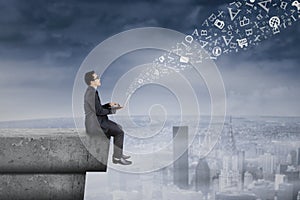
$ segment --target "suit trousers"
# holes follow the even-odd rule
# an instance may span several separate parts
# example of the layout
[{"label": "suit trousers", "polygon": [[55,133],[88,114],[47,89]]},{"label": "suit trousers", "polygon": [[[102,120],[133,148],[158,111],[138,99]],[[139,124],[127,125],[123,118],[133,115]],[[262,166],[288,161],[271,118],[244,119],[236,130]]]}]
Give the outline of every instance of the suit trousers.
[{"label": "suit trousers", "polygon": [[113,157],[117,158],[121,158],[121,157],[123,154],[123,150],[124,136],[124,132],[121,128],[121,126],[114,122],[109,120],[107,123],[108,123],[108,128],[106,129],[106,133],[105,133],[107,137],[109,137],[113,136],[114,138],[114,148]]}]

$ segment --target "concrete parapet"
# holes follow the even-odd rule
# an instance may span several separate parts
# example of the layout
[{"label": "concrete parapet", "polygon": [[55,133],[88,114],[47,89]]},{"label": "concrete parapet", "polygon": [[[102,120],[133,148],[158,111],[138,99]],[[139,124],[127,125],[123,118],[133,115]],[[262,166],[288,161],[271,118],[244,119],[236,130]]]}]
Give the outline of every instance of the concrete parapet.
[{"label": "concrete parapet", "polygon": [[0,199],[7,200],[46,200],[53,199],[57,200],[61,199],[66,200],[81,200],[84,198],[85,180],[85,174],[0,174]]},{"label": "concrete parapet", "polygon": [[102,133],[92,136],[85,134],[84,130],[80,131],[79,135],[75,129],[0,129],[0,186],[0,199],[83,199],[84,193],[85,177],[86,171],[92,171],[105,172],[107,169],[107,164],[110,140]]}]

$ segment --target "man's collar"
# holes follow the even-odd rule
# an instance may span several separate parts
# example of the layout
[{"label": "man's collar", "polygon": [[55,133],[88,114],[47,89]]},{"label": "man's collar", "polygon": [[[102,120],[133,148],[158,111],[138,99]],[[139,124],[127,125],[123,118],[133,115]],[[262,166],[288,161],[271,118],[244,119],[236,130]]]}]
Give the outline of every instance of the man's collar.
[{"label": "man's collar", "polygon": [[97,87],[91,86],[91,85],[88,87],[95,88],[93,89],[97,90]]}]

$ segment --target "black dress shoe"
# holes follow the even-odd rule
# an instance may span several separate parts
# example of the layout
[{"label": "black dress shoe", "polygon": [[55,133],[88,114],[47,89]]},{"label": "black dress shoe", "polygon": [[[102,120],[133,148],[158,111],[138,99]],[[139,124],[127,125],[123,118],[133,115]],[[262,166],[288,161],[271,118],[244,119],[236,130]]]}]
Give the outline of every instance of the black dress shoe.
[{"label": "black dress shoe", "polygon": [[117,158],[113,157],[112,162],[115,164],[128,165],[132,164],[132,162],[124,159],[123,157],[119,158]]},{"label": "black dress shoe", "polygon": [[121,158],[128,159],[132,156],[128,156],[123,154],[122,156],[123,157]]}]

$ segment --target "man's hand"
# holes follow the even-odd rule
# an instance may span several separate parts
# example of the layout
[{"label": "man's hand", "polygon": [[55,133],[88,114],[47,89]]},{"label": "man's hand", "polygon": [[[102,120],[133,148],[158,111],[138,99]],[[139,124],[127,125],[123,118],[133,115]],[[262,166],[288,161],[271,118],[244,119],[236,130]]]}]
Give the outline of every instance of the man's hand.
[{"label": "man's hand", "polygon": [[112,102],[108,104],[112,107],[115,106],[117,106],[120,104],[114,102]]},{"label": "man's hand", "polygon": [[120,109],[124,107],[120,106],[120,104],[113,102],[112,102],[108,104],[112,107],[117,107],[117,109]]}]

